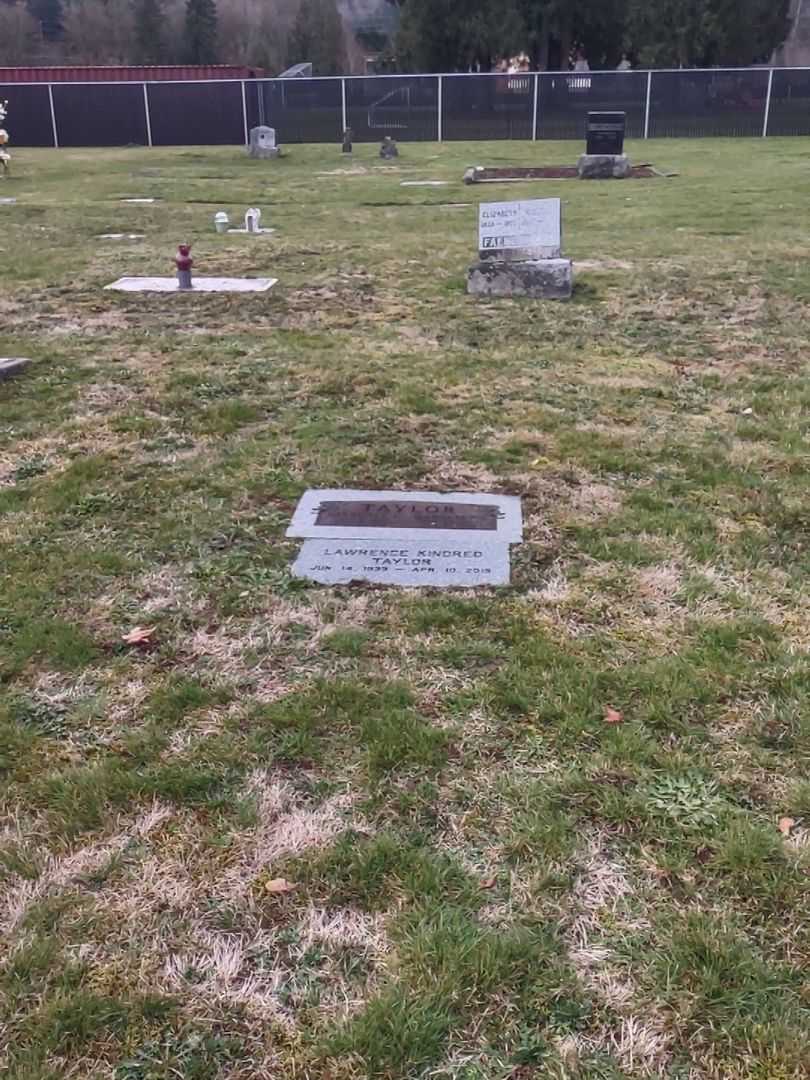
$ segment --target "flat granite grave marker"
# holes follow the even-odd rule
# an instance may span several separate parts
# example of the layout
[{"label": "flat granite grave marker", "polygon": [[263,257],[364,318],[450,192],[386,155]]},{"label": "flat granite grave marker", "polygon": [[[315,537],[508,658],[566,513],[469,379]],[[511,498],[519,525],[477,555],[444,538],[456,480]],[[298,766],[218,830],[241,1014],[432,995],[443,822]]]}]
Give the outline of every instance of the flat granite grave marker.
[{"label": "flat granite grave marker", "polygon": [[355,581],[406,586],[461,587],[509,584],[509,544],[522,540],[522,518],[519,497],[483,493],[459,493],[364,491],[321,489],[306,492],[297,506],[287,536],[306,538],[291,572],[321,584],[336,585]]},{"label": "flat granite grave marker", "polygon": [[29,358],[17,357],[6,358],[0,357],[0,381],[17,374],[24,370],[31,362]]},{"label": "flat granite grave marker", "polygon": [[571,261],[561,257],[561,206],[559,198],[481,204],[479,210],[479,259],[468,271],[467,290],[470,295],[506,297],[517,296],[550,299],[567,299],[571,294],[573,285]]},{"label": "flat granite grave marker", "polygon": [[131,292],[181,292],[187,295],[200,292],[264,292],[272,288],[278,281],[274,278],[257,278],[253,279],[243,278],[205,277],[195,276],[191,288],[180,288],[176,277],[129,277],[125,276],[104,287],[104,289]]}]

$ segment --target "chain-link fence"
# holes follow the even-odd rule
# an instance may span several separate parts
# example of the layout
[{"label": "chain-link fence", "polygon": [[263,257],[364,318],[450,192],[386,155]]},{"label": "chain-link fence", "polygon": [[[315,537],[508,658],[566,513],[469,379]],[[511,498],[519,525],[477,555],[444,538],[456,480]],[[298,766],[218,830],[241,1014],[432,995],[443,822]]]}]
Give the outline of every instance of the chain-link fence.
[{"label": "chain-link fence", "polygon": [[387,135],[402,141],[583,139],[586,113],[595,110],[621,110],[627,114],[627,133],[630,138],[668,137],[810,135],[810,69],[740,69],[469,75],[444,75],[160,82],[23,84],[0,85],[0,100],[9,100],[9,124],[16,146],[228,145],[246,143],[250,128],[260,123],[276,127],[279,143],[337,142],[346,126],[352,128],[356,142],[380,141]]}]

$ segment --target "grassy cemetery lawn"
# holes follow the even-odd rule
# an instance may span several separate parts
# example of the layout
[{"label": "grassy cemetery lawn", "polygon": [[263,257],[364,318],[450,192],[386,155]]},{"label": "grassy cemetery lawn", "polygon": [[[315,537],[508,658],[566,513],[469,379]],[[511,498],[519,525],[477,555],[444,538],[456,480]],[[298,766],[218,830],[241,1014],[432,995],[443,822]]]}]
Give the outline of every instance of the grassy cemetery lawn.
[{"label": "grassy cemetery lawn", "polygon": [[[250,161],[239,149],[16,151],[0,212],[2,354],[34,361],[0,390],[0,1067],[11,1080],[249,1080],[632,1078],[784,1080],[806,1076],[810,1017],[810,662],[808,658],[808,350],[810,259],[806,141],[774,139],[630,142],[629,153],[679,177],[606,183],[557,180],[465,188],[465,166],[575,163],[581,144],[405,144],[398,164],[382,167],[374,147],[295,147],[279,162]],[[299,545],[283,534],[306,487],[466,490],[522,495],[527,540],[512,550],[512,587],[452,592],[310,585],[288,574]],[[465,270],[476,257],[478,201],[562,196],[564,254],[574,259],[577,286],[571,302],[479,301],[464,295]],[[274,291],[255,295],[134,295],[102,291],[120,275],[173,275],[177,243],[188,239],[199,275],[278,277]],[[217,236],[212,215],[225,208],[234,224],[255,204],[274,236]],[[421,179],[449,180],[447,187],[400,186]],[[95,239],[102,233],[145,234],[141,239]]]}]

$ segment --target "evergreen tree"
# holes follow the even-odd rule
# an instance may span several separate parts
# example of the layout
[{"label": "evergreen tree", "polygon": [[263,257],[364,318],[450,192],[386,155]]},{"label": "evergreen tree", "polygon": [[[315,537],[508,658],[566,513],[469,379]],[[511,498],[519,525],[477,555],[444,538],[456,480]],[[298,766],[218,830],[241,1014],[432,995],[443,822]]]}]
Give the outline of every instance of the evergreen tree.
[{"label": "evergreen tree", "polygon": [[290,32],[287,49],[289,67],[297,63],[309,62],[313,63],[313,73],[320,76],[343,74],[347,67],[346,47],[343,23],[334,0],[302,0]]},{"label": "evergreen tree", "polygon": [[160,0],[135,0],[134,10],[135,24],[135,52],[137,62],[143,64],[159,64],[165,60],[165,45],[163,35],[163,13]]},{"label": "evergreen tree", "polygon": [[63,21],[63,9],[61,0],[29,0],[28,7],[31,14],[39,23],[44,38],[51,41],[59,39],[62,33]]},{"label": "evergreen tree", "polygon": [[217,61],[217,17],[216,0],[186,0],[185,37],[186,53],[189,64],[211,64]]}]

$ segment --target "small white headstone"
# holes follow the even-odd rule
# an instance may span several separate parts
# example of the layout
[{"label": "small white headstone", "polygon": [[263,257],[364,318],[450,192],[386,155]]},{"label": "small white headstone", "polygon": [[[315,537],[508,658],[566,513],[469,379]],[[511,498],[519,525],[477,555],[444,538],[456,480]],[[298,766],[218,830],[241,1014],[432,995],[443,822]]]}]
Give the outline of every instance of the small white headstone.
[{"label": "small white headstone", "polygon": [[246,211],[244,220],[245,224],[245,232],[253,234],[260,232],[261,209],[256,208],[250,208]]},{"label": "small white headstone", "polygon": [[561,254],[561,204],[559,198],[481,204],[479,215],[479,252],[481,260],[494,259],[500,262],[559,258]]}]

